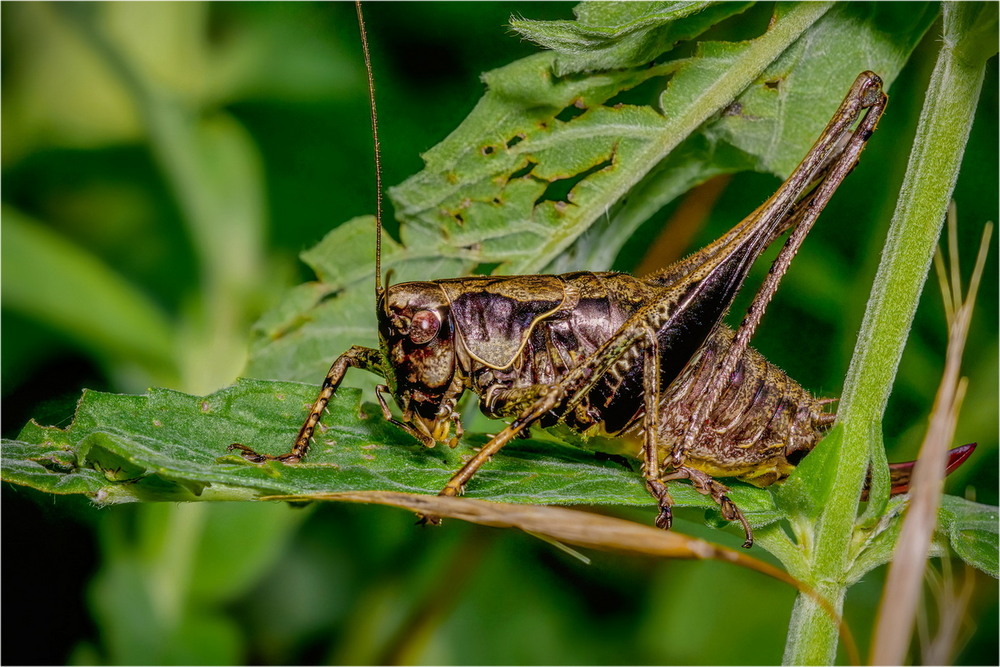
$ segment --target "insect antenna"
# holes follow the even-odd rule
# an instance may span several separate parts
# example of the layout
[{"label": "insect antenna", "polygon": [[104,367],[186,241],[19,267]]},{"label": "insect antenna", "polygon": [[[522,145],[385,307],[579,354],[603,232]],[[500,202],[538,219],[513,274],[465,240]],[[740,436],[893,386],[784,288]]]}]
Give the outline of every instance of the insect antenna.
[{"label": "insect antenna", "polygon": [[373,141],[376,188],[376,211],[375,215],[376,227],[375,287],[376,304],[385,292],[381,282],[381,247],[382,225],[382,176],[374,82],[370,54],[362,8],[360,0],[355,1],[364,58],[368,87],[370,107],[371,125]]}]

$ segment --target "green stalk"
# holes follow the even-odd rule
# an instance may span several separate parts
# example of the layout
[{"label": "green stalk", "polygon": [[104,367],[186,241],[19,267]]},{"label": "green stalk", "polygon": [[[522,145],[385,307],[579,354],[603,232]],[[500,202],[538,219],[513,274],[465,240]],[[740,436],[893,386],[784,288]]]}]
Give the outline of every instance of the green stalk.
[{"label": "green stalk", "polygon": [[[838,610],[842,609],[861,489],[874,442],[881,446],[882,417],[959,171],[983,81],[986,59],[995,52],[996,5],[981,3],[943,3],[943,44],[930,80],[906,174],[846,382],[838,418],[845,432],[826,509],[817,522],[811,582]],[[784,659],[785,664],[831,664],[836,657],[837,629],[826,612],[801,595],[793,610]]]}]

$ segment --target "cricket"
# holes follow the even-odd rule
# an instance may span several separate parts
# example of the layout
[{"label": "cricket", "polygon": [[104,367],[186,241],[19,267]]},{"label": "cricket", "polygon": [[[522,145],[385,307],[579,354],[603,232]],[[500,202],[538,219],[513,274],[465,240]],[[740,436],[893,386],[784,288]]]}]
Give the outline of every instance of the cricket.
[{"label": "cricket", "polygon": [[[770,300],[820,213],[857,163],[888,102],[878,74],[861,72],[807,154],[775,194],[715,242],[643,279],[622,273],[583,271],[558,275],[472,276],[382,285],[381,264],[381,175],[373,78],[361,7],[357,5],[370,94],[377,186],[375,300],[380,348],[352,347],[335,359],[289,451],[275,456],[235,443],[228,447],[255,464],[275,459],[291,466],[303,460],[329,401],[351,367],[368,371],[386,379],[375,391],[384,417],[430,448],[441,442],[455,448],[464,431],[456,404],[467,390],[477,394],[482,413],[508,422],[446,482],[439,495],[459,496],[480,467],[514,438],[525,437],[530,427],[547,427],[560,423],[581,434],[621,438],[639,458],[645,485],[658,509],[654,524],[668,530],[672,523],[670,485],[684,480],[717,503],[725,520],[741,525],[747,549],[753,544],[752,528],[720,479],[736,479],[762,488],[787,478],[799,460],[816,446],[837,418],[828,408],[835,399],[816,397],[748,345]],[[739,325],[734,330],[722,323],[756,259],[787,232],[788,236]],[[905,492],[912,463],[891,466],[893,493]],[[968,446],[952,451],[949,471],[972,453]],[[384,395],[390,395],[402,414],[396,419]],[[438,517],[424,516],[423,523],[439,523]]]}]

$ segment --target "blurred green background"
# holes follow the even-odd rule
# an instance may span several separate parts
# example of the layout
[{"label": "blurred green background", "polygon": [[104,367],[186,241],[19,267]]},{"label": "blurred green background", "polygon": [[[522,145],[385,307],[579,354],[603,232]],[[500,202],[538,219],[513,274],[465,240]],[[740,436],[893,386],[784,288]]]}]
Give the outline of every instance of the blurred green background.
[{"label": "blurred green background", "polygon": [[[371,139],[356,17],[351,3],[193,3],[2,4],[3,309],[2,346],[3,436],[12,438],[28,419],[65,425],[83,387],[128,392],[160,385],[200,394],[231,383],[244,364],[249,326],[292,285],[311,278],[295,257],[337,223],[374,210]],[[722,564],[665,562],[594,553],[589,565],[529,536],[449,522],[442,530],[418,530],[407,513],[383,508],[247,504],[118,506],[98,510],[81,498],[56,498],[9,486],[3,488],[4,663],[301,663],[764,664],[780,662],[793,592],[767,579]],[[818,394],[837,395],[848,363],[938,44],[934,27],[892,88],[890,107],[858,169],[837,194],[796,262],[754,342],[768,357]],[[480,73],[535,51],[504,28],[511,13],[537,19],[572,18],[570,3],[375,3],[366,9],[377,84],[385,184],[398,183],[421,168],[420,156],[463,120],[481,93]],[[997,504],[997,256],[995,242],[965,358],[970,383],[957,440],[981,443],[975,456],[949,483],[950,492]],[[891,461],[915,457],[940,373],[946,336],[937,281],[930,277],[884,425]],[[997,70],[993,58],[956,194],[966,274],[984,221],[997,219]],[[980,585],[966,613],[960,664],[994,663],[997,658],[997,582],[976,573]],[[708,242],[766,198],[778,183],[773,176],[746,173],[730,181],[693,246]],[[848,594],[848,619],[865,647],[884,572],[879,569]],[[672,206],[646,225],[620,256],[616,268],[631,270],[672,211]],[[698,513],[680,517],[678,530],[735,545],[737,538],[702,527]],[[116,44],[117,55],[100,52],[95,43]],[[621,512],[645,522],[649,512]],[[766,5],[747,19],[768,17]]]}]

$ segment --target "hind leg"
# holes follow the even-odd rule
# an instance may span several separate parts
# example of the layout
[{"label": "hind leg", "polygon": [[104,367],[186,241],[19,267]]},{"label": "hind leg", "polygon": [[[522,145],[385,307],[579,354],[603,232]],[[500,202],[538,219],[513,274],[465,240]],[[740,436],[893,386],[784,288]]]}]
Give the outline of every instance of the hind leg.
[{"label": "hind leg", "polygon": [[724,518],[729,521],[739,521],[744,529],[746,538],[743,547],[750,548],[753,543],[752,529],[744,515],[728,496],[729,489],[706,473],[696,469],[684,466],[679,466],[661,477],[661,481],[665,483],[670,481],[685,479],[689,480],[697,491],[712,498],[720,507],[721,512]]}]

